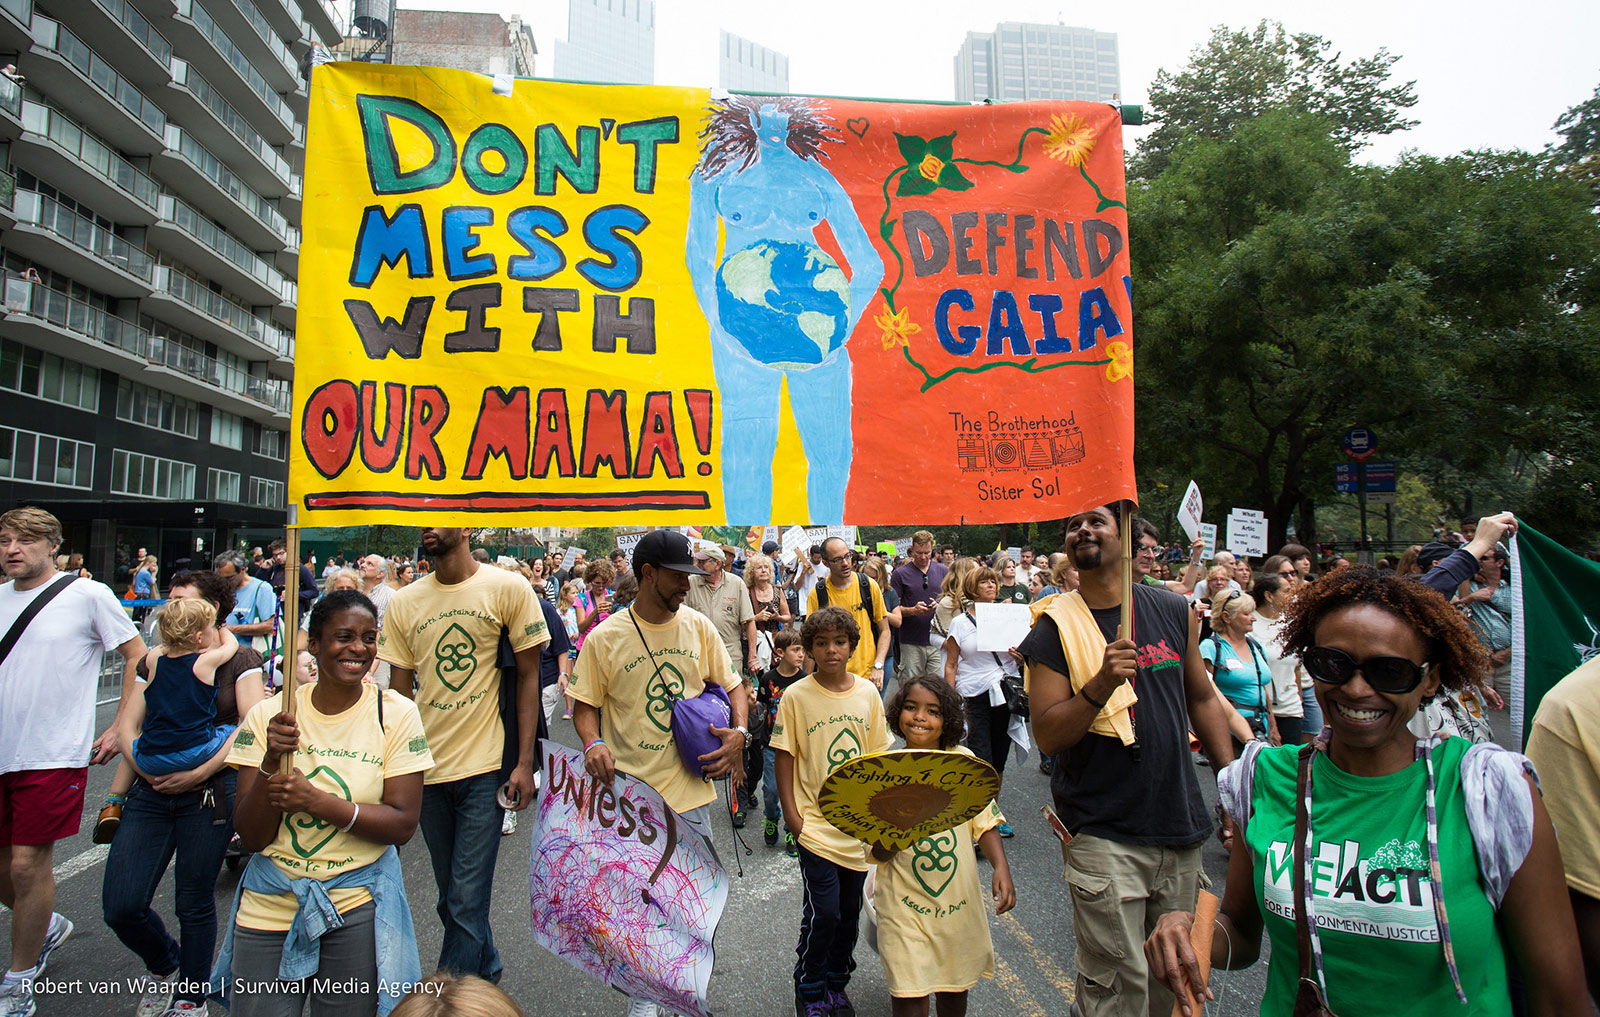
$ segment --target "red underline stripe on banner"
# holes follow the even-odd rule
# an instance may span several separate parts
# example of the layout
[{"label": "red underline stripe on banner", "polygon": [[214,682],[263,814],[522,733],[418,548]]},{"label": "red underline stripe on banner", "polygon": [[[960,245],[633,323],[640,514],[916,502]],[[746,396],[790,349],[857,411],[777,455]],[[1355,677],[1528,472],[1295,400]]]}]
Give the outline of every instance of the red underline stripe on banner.
[{"label": "red underline stripe on banner", "polygon": [[511,492],[492,492],[472,494],[414,494],[380,491],[310,493],[303,501],[310,510],[362,509],[428,512],[451,511],[480,512],[559,511],[702,510],[709,508],[710,500],[706,492],[632,491],[530,495]]}]

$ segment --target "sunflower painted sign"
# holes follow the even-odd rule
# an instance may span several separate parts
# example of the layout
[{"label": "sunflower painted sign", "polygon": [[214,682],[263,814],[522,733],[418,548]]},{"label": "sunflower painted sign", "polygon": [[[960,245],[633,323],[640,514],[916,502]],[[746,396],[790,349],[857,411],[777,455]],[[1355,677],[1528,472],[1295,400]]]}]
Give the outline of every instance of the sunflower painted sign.
[{"label": "sunflower painted sign", "polygon": [[991,765],[964,752],[907,749],[854,757],[833,770],[821,785],[817,804],[824,817],[839,830],[866,843],[892,851],[905,850],[915,843],[972,819],[997,797],[1000,777]]},{"label": "sunflower painted sign", "polygon": [[298,526],[388,522],[596,524],[943,523],[1059,518],[1087,505],[1132,496],[1132,329],[1120,119],[1112,106],[1077,102],[958,106],[793,97],[716,96],[704,90],[518,81],[507,91],[481,75],[431,68],[328,63],[312,77],[290,485]]}]

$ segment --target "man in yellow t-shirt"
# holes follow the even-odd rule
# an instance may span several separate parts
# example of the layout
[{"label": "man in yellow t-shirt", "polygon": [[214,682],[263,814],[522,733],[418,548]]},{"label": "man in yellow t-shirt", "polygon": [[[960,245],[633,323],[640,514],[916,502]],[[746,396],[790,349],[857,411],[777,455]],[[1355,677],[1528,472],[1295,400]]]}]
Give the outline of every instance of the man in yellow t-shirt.
[{"label": "man in yellow t-shirt", "polygon": [[[848,671],[870,680],[881,693],[885,688],[884,662],[890,646],[888,614],[879,585],[869,577],[855,575],[850,546],[840,537],[830,537],[823,543],[823,559],[830,573],[812,588],[807,601],[807,615],[815,612],[819,606],[837,606],[852,614],[860,630],[860,638],[848,662]],[[870,606],[864,599],[862,593],[863,581],[870,598]],[[826,585],[826,600],[822,599]]]},{"label": "man in yellow t-shirt", "polygon": [[[575,703],[573,722],[583,745],[586,772],[609,787],[618,770],[647,783],[698,833],[710,837],[710,804],[716,799],[712,779],[730,776],[743,783],[742,756],[748,740],[746,691],[713,624],[695,610],[681,610],[692,576],[705,574],[693,564],[688,538],[674,531],[656,530],[643,536],[633,552],[633,569],[640,591],[628,609],[613,614],[591,629],[577,658],[567,693]],[[673,705],[680,699],[699,696],[711,681],[727,690],[731,705],[730,728],[711,728],[722,746],[699,758],[707,779],[698,778],[684,766],[671,727]],[[634,1000],[629,1015],[658,1012],[650,1001]]]},{"label": "man in yellow t-shirt", "polygon": [[391,665],[391,687],[415,701],[436,765],[427,773],[419,824],[431,856],[445,929],[438,968],[497,981],[503,968],[489,926],[489,906],[503,814],[497,799],[506,734],[499,713],[500,671],[497,658],[501,634],[505,631],[515,652],[517,676],[518,761],[506,780],[512,809],[525,808],[534,798],[535,741],[540,714],[539,652],[551,637],[530,585],[517,574],[478,563],[470,554],[469,529],[429,527],[421,531],[421,545],[433,562],[433,570],[393,595],[379,639],[378,656]]}]

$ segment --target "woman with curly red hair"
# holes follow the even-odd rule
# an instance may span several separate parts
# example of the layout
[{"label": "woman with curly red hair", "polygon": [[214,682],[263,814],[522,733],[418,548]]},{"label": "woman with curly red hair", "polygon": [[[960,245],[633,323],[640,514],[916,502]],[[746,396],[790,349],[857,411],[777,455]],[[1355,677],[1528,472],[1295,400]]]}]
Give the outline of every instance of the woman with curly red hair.
[{"label": "woman with curly red hair", "polygon": [[[1525,975],[1530,1014],[1541,1016],[1585,1012],[1585,982],[1555,837],[1525,756],[1447,736],[1420,740],[1406,728],[1424,698],[1439,688],[1460,688],[1481,677],[1487,662],[1469,627],[1442,595],[1416,582],[1365,567],[1332,572],[1300,593],[1287,612],[1282,641],[1312,675],[1328,727],[1310,745],[1267,748],[1254,744],[1219,777],[1219,793],[1234,825],[1229,872],[1210,954],[1213,966],[1240,969],[1256,962],[1264,931],[1273,943],[1262,1013],[1433,1015],[1450,1013],[1496,1015],[1512,1013],[1509,961],[1514,955]],[[1209,999],[1190,941],[1193,914],[1170,913],[1161,917],[1145,947],[1152,971],[1182,997],[1185,985]]]}]

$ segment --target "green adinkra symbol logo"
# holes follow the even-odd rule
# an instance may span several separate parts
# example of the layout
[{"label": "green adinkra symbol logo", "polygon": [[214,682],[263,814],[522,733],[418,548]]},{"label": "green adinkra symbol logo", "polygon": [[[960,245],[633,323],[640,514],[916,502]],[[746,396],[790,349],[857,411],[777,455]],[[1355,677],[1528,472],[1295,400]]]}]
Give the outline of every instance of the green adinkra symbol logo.
[{"label": "green adinkra symbol logo", "polygon": [[831,767],[836,767],[849,760],[862,755],[862,747],[858,738],[851,728],[846,727],[835,737],[828,747],[827,760]]},{"label": "green adinkra symbol logo", "polygon": [[[339,832],[336,827],[307,813],[290,813],[284,820],[290,833],[292,850],[302,858],[309,859]],[[317,776],[325,773],[338,788],[333,793],[347,801],[352,800],[350,788],[335,770],[323,764],[306,775],[307,782],[314,782]]]},{"label": "green adinkra symbol logo", "polygon": [[250,730],[240,730],[237,735],[235,743],[238,746],[250,746],[256,743],[255,735]]},{"label": "green adinkra symbol logo", "polygon": [[413,754],[418,754],[427,751],[428,745],[425,736],[417,736],[409,741],[408,746],[408,751]]},{"label": "green adinkra symbol logo", "polygon": [[471,635],[457,623],[453,623],[441,635],[434,649],[436,673],[441,683],[453,692],[459,691],[472,677],[477,667],[476,651],[477,645]]},{"label": "green adinkra symbol logo", "polygon": [[685,683],[681,672],[670,663],[663,663],[646,684],[646,718],[663,733],[670,733],[671,708],[684,695]]},{"label": "green adinkra symbol logo", "polygon": [[938,898],[954,878],[959,860],[955,850],[957,845],[957,833],[953,828],[920,840],[913,848],[912,868],[914,877],[930,897]]}]

